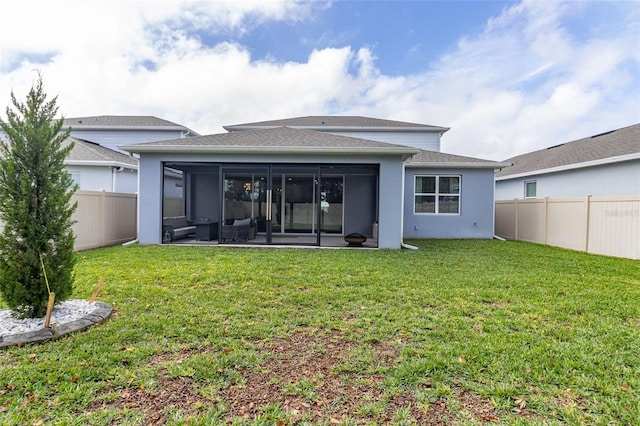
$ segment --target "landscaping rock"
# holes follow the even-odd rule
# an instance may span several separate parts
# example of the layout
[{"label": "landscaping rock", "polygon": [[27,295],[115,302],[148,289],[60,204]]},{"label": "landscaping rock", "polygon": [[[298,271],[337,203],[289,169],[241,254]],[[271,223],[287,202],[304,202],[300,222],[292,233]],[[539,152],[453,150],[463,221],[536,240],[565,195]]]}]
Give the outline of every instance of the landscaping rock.
[{"label": "landscaping rock", "polygon": [[84,331],[96,324],[102,323],[111,316],[113,310],[111,306],[103,302],[94,302],[96,306],[94,310],[86,314],[81,318],[65,323],[59,325],[55,324],[49,329],[44,328],[37,330],[0,336],[0,348],[20,345],[25,344],[41,343],[53,339],[57,339],[70,333]]}]

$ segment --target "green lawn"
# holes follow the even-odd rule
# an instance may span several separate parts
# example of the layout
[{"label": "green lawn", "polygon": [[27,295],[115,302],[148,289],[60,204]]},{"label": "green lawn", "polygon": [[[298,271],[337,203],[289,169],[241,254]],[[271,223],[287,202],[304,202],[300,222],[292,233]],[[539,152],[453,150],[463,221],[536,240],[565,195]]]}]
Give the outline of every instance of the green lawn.
[{"label": "green lawn", "polygon": [[640,418],[640,262],[592,255],[524,243],[492,241],[408,241],[420,247],[419,251],[279,249],[248,249],[209,247],[130,246],[80,252],[74,297],[88,299],[101,275],[106,278],[100,299],[114,306],[115,314],[107,323],[47,344],[12,348],[0,352],[0,424],[195,424],[271,425],[338,424],[564,424],[637,425]]}]

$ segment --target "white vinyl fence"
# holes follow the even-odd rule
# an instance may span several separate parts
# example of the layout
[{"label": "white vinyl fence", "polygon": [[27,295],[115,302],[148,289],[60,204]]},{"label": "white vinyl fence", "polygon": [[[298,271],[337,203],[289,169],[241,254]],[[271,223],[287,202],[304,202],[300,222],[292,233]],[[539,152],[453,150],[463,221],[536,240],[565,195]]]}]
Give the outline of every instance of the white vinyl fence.
[{"label": "white vinyl fence", "polygon": [[167,217],[176,216],[181,216],[185,215],[184,208],[183,197],[175,197],[165,196],[163,200],[163,216],[169,216]]},{"label": "white vinyl fence", "polygon": [[[74,222],[73,231],[76,237],[75,250],[77,251],[120,244],[137,238],[137,194],[115,193],[100,191],[93,191],[77,190],[72,198],[72,202],[77,201],[78,205],[73,217]],[[0,221],[0,232],[4,226]]]},{"label": "white vinyl fence", "polygon": [[76,237],[75,249],[79,251],[94,248],[120,244],[137,238],[137,194],[116,193],[101,191],[93,191],[77,190],[72,199],[78,203],[77,209],[72,218],[77,222],[72,226]]},{"label": "white vinyl fence", "polygon": [[578,198],[554,198],[515,200],[496,200],[495,234],[507,239],[533,242],[598,254],[635,259],[640,259],[640,196],[624,197],[595,197],[590,196]]}]

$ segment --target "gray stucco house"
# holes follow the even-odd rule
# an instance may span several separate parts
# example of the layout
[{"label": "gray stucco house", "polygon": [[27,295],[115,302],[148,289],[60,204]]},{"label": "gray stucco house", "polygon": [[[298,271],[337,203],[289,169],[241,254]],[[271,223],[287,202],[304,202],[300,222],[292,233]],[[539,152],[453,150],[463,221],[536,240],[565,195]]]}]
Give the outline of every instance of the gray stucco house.
[{"label": "gray stucco house", "polygon": [[[113,192],[138,193],[137,172],[137,159],[118,149],[118,145],[199,136],[196,132],[182,125],[153,116],[113,115],[100,115],[65,118],[62,129],[64,131],[70,128],[77,147],[67,161],[69,172],[82,189],[92,190],[101,189]],[[182,195],[181,181],[174,174],[168,173],[165,189],[165,195],[177,197]]]},{"label": "gray stucco house", "polygon": [[[94,143],[72,137],[68,137],[64,142],[65,144],[74,143],[73,148],[65,160],[66,169],[80,190],[102,190],[110,192],[137,193],[137,159],[118,151],[113,150]],[[0,140],[6,140],[6,136],[0,131]]]},{"label": "gray stucco house", "polygon": [[160,244],[163,240],[163,189],[167,169],[182,175],[184,212],[187,220],[209,229],[204,240],[215,239],[221,244],[238,242],[223,238],[230,228],[250,220],[256,237],[242,238],[243,244],[345,246],[344,236],[357,232],[367,237],[366,246],[384,248],[401,248],[404,238],[493,238],[494,225],[494,172],[507,164],[440,153],[440,138],[449,128],[365,117],[341,116],[310,116],[297,118],[224,126],[228,133],[124,145],[119,148],[139,156],[139,240],[141,244]]},{"label": "gray stucco house", "polygon": [[66,169],[81,190],[103,190],[108,192],[137,193],[137,171],[138,167],[137,160],[128,155],[102,146],[98,144],[71,137],[64,142],[74,144],[72,149],[65,161]]},{"label": "gray stucco house", "polygon": [[496,176],[496,200],[508,200],[528,198],[602,196],[640,196],[640,124],[633,125],[565,143],[558,144],[545,149],[534,151],[505,160],[513,165],[498,172]]},{"label": "gray stucco house", "polygon": [[111,115],[73,117],[64,119],[62,130],[72,129],[71,137],[95,143],[117,151],[119,145],[198,136],[200,135],[186,127],[164,119],[153,116]]}]

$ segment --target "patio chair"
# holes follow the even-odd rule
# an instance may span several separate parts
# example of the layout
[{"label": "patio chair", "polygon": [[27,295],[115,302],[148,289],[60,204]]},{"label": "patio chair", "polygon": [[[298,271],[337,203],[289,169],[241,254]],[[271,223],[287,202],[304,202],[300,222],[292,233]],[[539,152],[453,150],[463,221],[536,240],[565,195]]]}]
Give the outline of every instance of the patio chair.
[{"label": "patio chair", "polygon": [[222,225],[221,233],[220,237],[220,241],[232,240],[233,241],[247,241],[249,237],[250,225],[251,218],[247,218],[245,219],[236,219],[232,225]]}]

